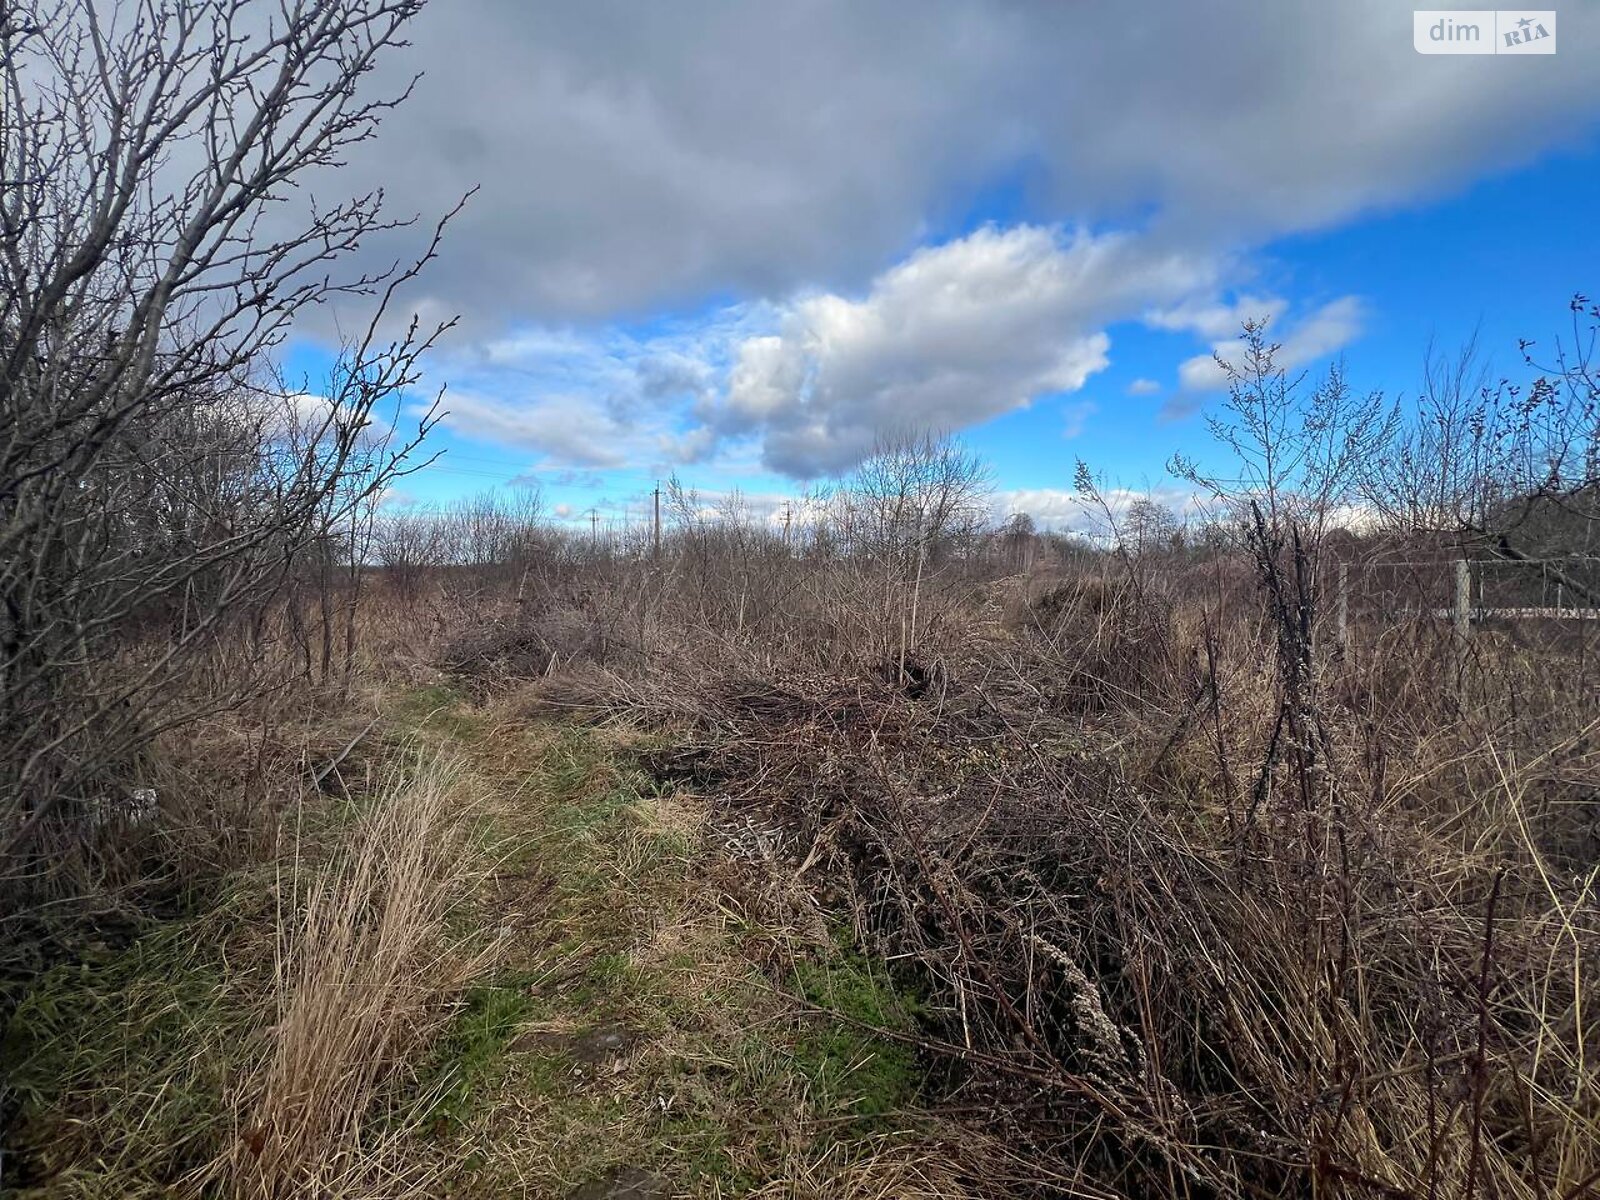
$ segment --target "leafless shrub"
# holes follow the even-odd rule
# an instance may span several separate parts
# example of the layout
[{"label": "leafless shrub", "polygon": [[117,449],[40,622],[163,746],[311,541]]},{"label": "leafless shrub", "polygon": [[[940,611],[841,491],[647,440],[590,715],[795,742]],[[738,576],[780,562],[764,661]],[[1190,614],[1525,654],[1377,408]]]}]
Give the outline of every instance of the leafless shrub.
[{"label": "leafless shrub", "polygon": [[[1149,725],[1149,705],[1116,710],[1047,698],[1054,684],[1026,646],[971,640],[940,694],[913,701],[892,685],[801,676],[645,683],[614,701],[675,724],[678,745],[650,761],[661,778],[707,791],[735,813],[754,804],[763,826],[785,829],[786,862],[829,895],[842,887],[861,937],[913,975],[929,996],[928,1061],[964,1110],[979,1109],[1038,1157],[1040,1186],[1066,1175],[1110,1194],[1350,1194],[1579,1195],[1600,1158],[1592,1123],[1579,1112],[1596,1087],[1586,1012],[1597,996],[1592,881],[1565,875],[1538,840],[1570,821],[1537,782],[1594,759],[1591,731],[1580,716],[1553,743],[1548,723],[1493,751],[1441,709],[1367,739],[1360,716],[1324,698],[1330,741],[1319,813],[1306,813],[1295,774],[1275,771],[1256,826],[1246,827],[1251,782],[1239,770],[1271,740],[1277,718],[1272,622],[1234,622],[1211,639],[1209,668],[1221,682],[1195,721],[1177,731],[1160,776],[1141,781],[1143,752],[1119,744]],[[1451,662],[1420,647],[1415,657],[1375,656],[1347,686],[1377,689],[1397,670],[1438,682]],[[1496,779],[1496,753],[1527,761],[1527,771]],[[1164,695],[1183,695],[1185,664],[1172,662]]]},{"label": "leafless shrub", "polygon": [[[395,98],[362,99],[361,81],[419,8],[417,0],[299,0],[269,14],[246,0],[159,3],[112,10],[65,1],[5,5],[0,21],[0,471],[0,757],[10,765],[0,786],[0,852],[11,860],[53,819],[70,821],[125,777],[129,765],[161,730],[259,693],[272,652],[273,602],[310,562],[322,578],[320,667],[327,678],[334,657],[333,565],[351,558],[364,506],[402,471],[416,438],[382,435],[386,404],[416,380],[416,359],[436,334],[413,325],[393,340],[378,325],[394,293],[422,264],[384,276],[333,277],[329,267],[368,236],[394,228],[374,194],[316,208],[299,227],[264,219],[298,182],[372,135]],[[320,397],[304,397],[269,372],[266,356],[298,314],[328,299],[373,293],[372,319],[348,342]],[[223,655],[231,673],[198,674]]]},{"label": "leafless shrub", "polygon": [[[1362,497],[1391,531],[1448,543],[1475,557],[1521,561],[1593,552],[1600,547],[1600,380],[1594,355],[1600,308],[1580,293],[1572,299],[1570,332],[1544,349],[1527,340],[1520,345],[1525,364],[1537,373],[1527,383],[1492,378],[1475,340],[1469,340],[1453,358],[1428,348],[1416,408],[1398,428],[1385,453],[1369,457],[1362,471]],[[1600,592],[1584,580],[1569,577],[1565,582],[1574,595],[1600,603]]]}]

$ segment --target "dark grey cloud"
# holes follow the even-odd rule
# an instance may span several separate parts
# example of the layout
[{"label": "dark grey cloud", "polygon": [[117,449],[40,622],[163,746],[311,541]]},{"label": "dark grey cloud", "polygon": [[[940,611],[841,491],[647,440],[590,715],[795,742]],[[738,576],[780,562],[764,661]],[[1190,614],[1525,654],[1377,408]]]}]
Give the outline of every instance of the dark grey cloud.
[{"label": "dark grey cloud", "polygon": [[959,1],[798,0],[792,3],[434,0],[384,73],[392,82],[415,68],[427,72],[411,102],[324,187],[385,183],[395,207],[436,214],[472,184],[482,185],[424,284],[436,311],[464,311],[472,330],[493,322],[619,319],[735,295],[781,298],[806,284],[855,291],[989,185],[1026,162],[1034,219],[1136,224],[1189,249],[1217,251],[1423,197],[1588,129],[1600,100],[1600,15],[1590,6],[1563,14],[1560,53],[1538,58],[1418,56],[1411,47],[1411,11],[1388,1],[1225,0],[1209,4],[1090,5]]}]

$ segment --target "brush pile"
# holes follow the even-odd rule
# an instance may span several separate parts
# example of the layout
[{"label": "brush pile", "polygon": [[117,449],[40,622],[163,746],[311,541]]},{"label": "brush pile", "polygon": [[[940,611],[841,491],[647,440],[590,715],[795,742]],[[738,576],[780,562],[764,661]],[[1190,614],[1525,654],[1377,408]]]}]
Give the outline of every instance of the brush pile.
[{"label": "brush pile", "polygon": [[[928,998],[924,1060],[947,1105],[1001,1134],[1035,1165],[1040,1193],[1070,1185],[1078,1195],[1576,1197],[1590,1193],[1600,1161],[1595,1084],[1597,915],[1592,880],[1539,845],[1572,809],[1574,772],[1594,767],[1594,739],[1552,737],[1553,711],[1534,723],[1543,753],[1512,762],[1502,752],[1516,732],[1486,707],[1468,715],[1465,683],[1443,711],[1378,728],[1355,708],[1393,654],[1320,666],[1315,712],[1282,717],[1270,636],[1237,622],[1234,644],[1188,645],[1171,609],[1144,636],[1142,680],[1065,678],[1064,661],[1109,671],[1107,605],[1064,631],[1057,597],[1000,654],[992,633],[936,663],[862,672],[861,676],[722,674],[689,686],[631,687],[633,710],[688,730],[646,764],[662,780],[710,793],[729,822],[780,830],[778,858]],[[1437,674],[1451,662],[1448,652],[1418,644],[1407,670]],[[1497,752],[1472,741],[1483,722],[1498,727],[1502,772],[1488,772]]]}]

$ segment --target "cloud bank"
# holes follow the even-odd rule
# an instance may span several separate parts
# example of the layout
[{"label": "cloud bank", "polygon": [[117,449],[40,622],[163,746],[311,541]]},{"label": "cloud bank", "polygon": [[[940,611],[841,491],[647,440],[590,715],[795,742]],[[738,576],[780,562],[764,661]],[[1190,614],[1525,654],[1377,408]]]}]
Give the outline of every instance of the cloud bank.
[{"label": "cloud bank", "polygon": [[[861,461],[882,433],[903,427],[959,430],[1028,405],[1038,396],[1076,392],[1109,363],[1107,323],[1212,286],[1221,268],[1217,262],[1124,234],[1095,234],[1024,225],[1004,230],[986,226],[966,237],[920,250],[876,278],[860,298],[811,291],[781,305],[732,308],[689,333],[605,340],[536,331],[491,343],[476,360],[453,367],[468,378],[467,390],[451,399],[448,423],[465,434],[542,451],[552,466],[613,467],[626,461],[693,462],[735,449],[756,455],[764,468],[799,480],[836,473]],[[1067,414],[1066,436],[1079,432],[1095,408],[1082,401]]]},{"label": "cloud bank", "polygon": [[[1566,22],[1559,56],[1495,60],[1414,54],[1408,12],[1386,1],[1237,0],[1144,8],[951,1],[815,0],[791,5],[443,0],[425,7],[406,50],[380,68],[379,88],[425,72],[411,102],[315,190],[340,195],[383,184],[395,210],[437,214],[479,185],[413,301],[466,318],[436,374],[452,380],[449,424],[459,433],[534,451],[545,468],[589,470],[703,462],[809,478],[850,467],[883,431],[910,424],[962,429],[1087,385],[1109,365],[1114,324],[1134,319],[1198,342],[1173,381],[1140,378],[1125,388],[1134,397],[1176,389],[1163,412],[1179,417],[1222,382],[1212,354],[1230,355],[1242,316],[1271,316],[1288,365],[1308,362],[1351,341],[1369,318],[1355,296],[1312,307],[1252,291],[1251,254],[1276,238],[1416,202],[1585,134],[1600,111],[1600,22]],[[1068,437],[1093,420],[1098,395],[1062,412]],[[1021,217],[972,231],[997,194]],[[381,241],[361,253],[386,259],[396,248]]]},{"label": "cloud bank", "polygon": [[1387,1],[1240,0],[1147,6],[1012,4],[975,0],[817,0],[781,6],[698,0],[643,5],[622,0],[455,0],[427,5],[411,33],[412,46],[384,63],[373,86],[394,89],[422,70],[416,93],[380,137],[320,184],[338,195],[381,183],[397,211],[444,212],[470,186],[481,185],[426,280],[434,301],[475,325],[602,320],[701,305],[709,295],[779,298],[816,285],[851,295],[920,242],[937,240],[997,183],[1011,185],[1043,219],[1147,227],[1157,236],[1207,252],[1339,223],[1365,211],[1424,198],[1487,172],[1530,160],[1560,139],[1582,136],[1600,108],[1600,21],[1565,22],[1560,55],[1486,63],[1468,56],[1416,56],[1408,12]]}]

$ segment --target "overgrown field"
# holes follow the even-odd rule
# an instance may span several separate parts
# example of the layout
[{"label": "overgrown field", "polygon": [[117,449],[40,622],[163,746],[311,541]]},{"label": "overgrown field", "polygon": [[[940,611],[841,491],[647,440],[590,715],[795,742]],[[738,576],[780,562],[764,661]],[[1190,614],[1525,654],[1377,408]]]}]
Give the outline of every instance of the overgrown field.
[{"label": "overgrown field", "polygon": [[337,771],[285,823],[279,854],[230,873],[182,913],[55,949],[66,961],[12,989],[3,1055],[8,1092],[7,1194],[81,1197],[185,1194],[391,1196],[949,1195],[975,1150],[950,1122],[920,1108],[916,991],[763,867],[720,853],[701,800],[660,784],[639,765],[661,743],[639,733],[513,715],[504,704],[474,704],[443,683],[386,697]]},{"label": "overgrown field", "polygon": [[1286,679],[1280,627],[1245,616],[1251,593],[1193,572],[1179,588],[1135,574],[1006,582],[972,596],[939,649],[849,677],[802,655],[774,670],[749,659],[552,678],[541,689],[548,703],[649,721],[676,734],[651,769],[702,793],[851,926],[856,944],[916,979],[931,1094],[1036,1166],[1035,1185],[1097,1195],[1588,1195],[1600,1169],[1595,1057],[1597,705],[1582,639],[1531,644],[1512,633],[1480,633],[1466,645],[1442,624],[1360,624],[1343,644],[1290,647],[1306,673]]},{"label": "overgrown field", "polygon": [[[675,319],[632,345],[638,312],[573,361],[509,289],[472,304],[477,352],[441,354],[456,277],[421,281],[476,188],[436,212],[386,208],[378,132],[419,82],[404,55],[425,0],[154,0],[117,4],[9,0],[0,7],[0,1165],[0,1192],[21,1197],[943,1198],[1588,1200],[1600,1178],[1600,303],[1574,294],[1553,337],[1519,340],[1507,375],[1476,350],[1425,355],[1417,388],[1357,393],[1339,359],[1313,378],[1297,365],[1356,331],[1358,311],[1292,315],[1281,346],[1262,317],[1222,341],[1215,322],[1253,305],[1234,255],[1182,255],[1121,280],[1118,233],[1029,225],[1020,258],[995,226],[915,253],[856,302],[819,294],[720,308],[687,371]],[[1084,380],[1107,360],[1050,340],[1099,312],[1099,286],[1146,325],[1202,335],[1218,358],[1162,406],[1199,409],[1162,486],[1111,488],[1079,460],[1071,488],[994,491],[985,463],[932,424],[972,425]],[[451,497],[434,457],[483,436],[534,464],[480,498]],[[574,146],[587,158],[623,147],[614,119],[662,97],[559,76],[583,95]],[[758,505],[682,485],[623,496],[661,461],[710,479],[804,477],[807,492]],[[528,385],[525,408],[446,421],[445,373],[493,368]],[[603,320],[604,280],[531,260],[509,271],[549,303]],[[439,172],[401,171],[433,186],[490,159],[472,132]],[[595,395],[539,395],[541,362]],[[1047,448],[1021,444],[1008,484],[1036,476]],[[539,476],[596,506],[543,508]],[[701,174],[705,155],[646,154]],[[705,245],[665,256],[700,270]]]},{"label": "overgrown field", "polygon": [[[714,608],[739,590],[622,559],[557,569],[503,590],[445,574],[363,610],[364,663],[344,698],[257,751],[267,771],[199,774],[193,730],[171,744],[197,786],[252,795],[250,835],[222,855],[214,833],[140,827],[101,860],[126,889],[96,917],[38,921],[33,951],[56,964],[9,988],[7,1183],[26,1195],[897,1196],[1587,1196],[1600,1170],[1596,1005],[1597,704],[1584,637],[1481,630],[1466,642],[1443,621],[1354,619],[1341,642],[1322,618],[1305,647],[1286,640],[1266,583],[1236,559],[1060,560],[984,580],[950,568],[917,581],[918,629],[850,605],[873,581],[769,547],[743,605]],[[230,868],[208,872],[192,860],[197,843]]]}]

